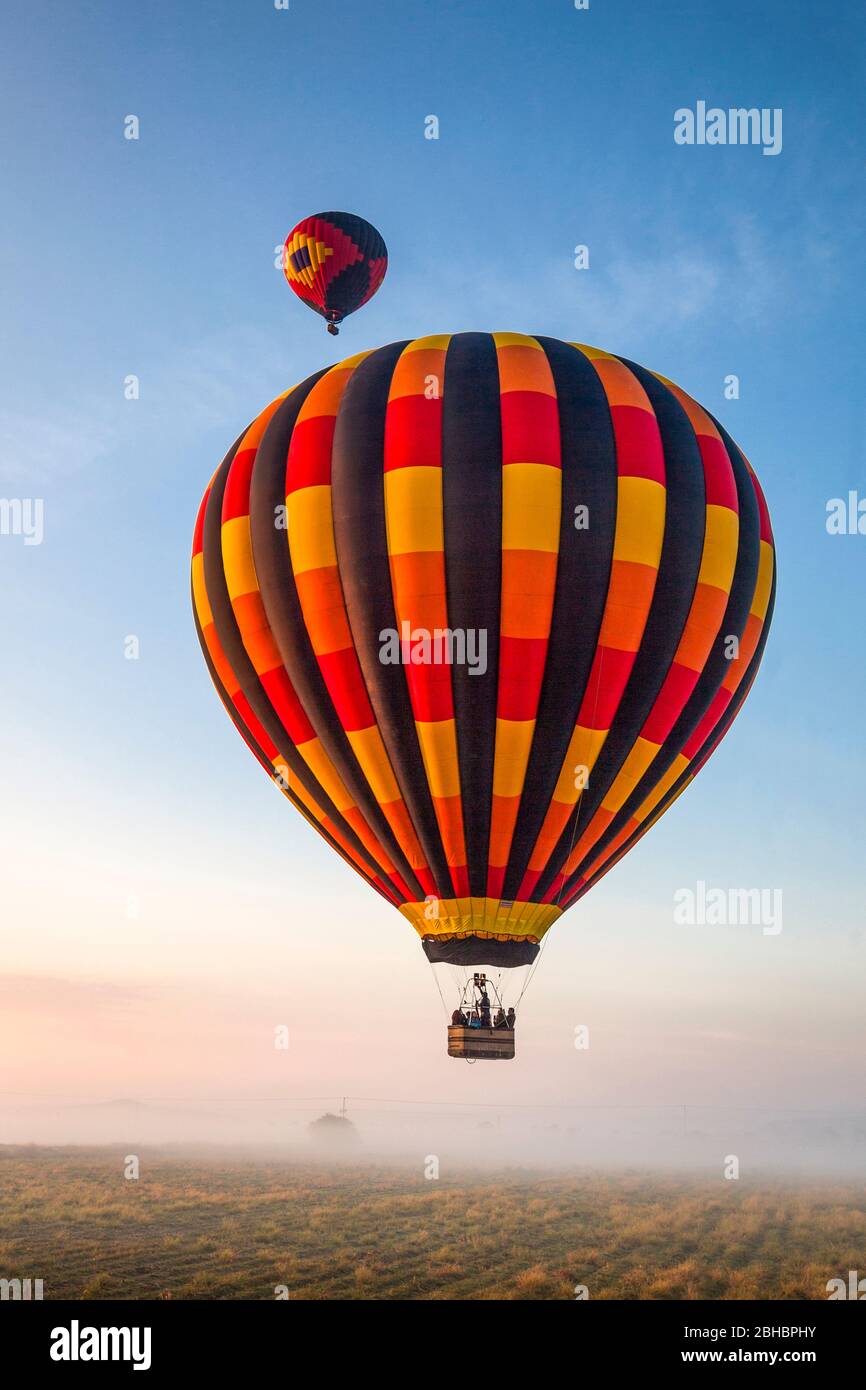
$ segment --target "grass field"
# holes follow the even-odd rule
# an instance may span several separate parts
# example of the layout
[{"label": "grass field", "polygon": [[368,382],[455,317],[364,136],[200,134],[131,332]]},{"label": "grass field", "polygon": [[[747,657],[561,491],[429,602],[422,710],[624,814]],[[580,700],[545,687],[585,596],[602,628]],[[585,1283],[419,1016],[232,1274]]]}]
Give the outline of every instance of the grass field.
[{"label": "grass field", "polygon": [[43,1278],[46,1298],[272,1299],[277,1285],[286,1285],[293,1299],[573,1299],[576,1284],[587,1285],[590,1297],[644,1299],[824,1299],[828,1279],[866,1268],[866,1188],[848,1182],[714,1181],[689,1175],[581,1172],[566,1175],[513,1169],[491,1175],[469,1170],[430,1182],[421,1171],[368,1162],[326,1166],[296,1160],[143,1150],[139,1180],[125,1180],[123,1149],[1,1148],[0,1153],[0,1277]]}]

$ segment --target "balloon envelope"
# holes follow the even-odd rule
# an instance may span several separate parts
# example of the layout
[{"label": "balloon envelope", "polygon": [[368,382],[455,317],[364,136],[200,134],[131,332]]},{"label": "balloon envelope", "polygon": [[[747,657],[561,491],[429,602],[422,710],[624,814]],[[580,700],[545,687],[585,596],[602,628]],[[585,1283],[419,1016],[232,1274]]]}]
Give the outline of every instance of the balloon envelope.
[{"label": "balloon envelope", "polygon": [[301,220],[284,242],[283,269],[290,287],[306,305],[328,320],[329,331],[336,333],[338,324],[370,299],[382,283],[388,264],[387,248],[379,232],[370,223],[355,215],[341,212],[325,212]]},{"label": "balloon envelope", "polygon": [[261,765],[340,855],[413,924],[431,961],[518,966],[531,961],[551,924],[589,890],[679,796],[728,730],[754,678],[766,640],[775,589],[774,549],[768,511],[754,471],[722,426],[680,388],[634,363],[591,347],[511,333],[465,334],[394,343],[317,373],[269,404],[229,451],[204,494],[195,531],[192,577],[196,622],[207,664],[226,709]]}]

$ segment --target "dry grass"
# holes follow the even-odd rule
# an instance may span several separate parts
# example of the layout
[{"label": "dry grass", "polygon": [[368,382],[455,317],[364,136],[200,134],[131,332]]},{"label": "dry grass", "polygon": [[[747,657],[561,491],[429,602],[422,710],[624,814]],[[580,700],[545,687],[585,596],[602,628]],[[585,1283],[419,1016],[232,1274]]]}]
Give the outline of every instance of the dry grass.
[{"label": "dry grass", "polygon": [[714,1181],[698,1176],[510,1171],[492,1176],[469,1171],[430,1183],[418,1172],[367,1163],[326,1167],[292,1161],[141,1152],[141,1179],[125,1181],[121,1150],[0,1149],[0,1276],[44,1278],[46,1298],[271,1299],[277,1285],[286,1285],[293,1299],[572,1299],[576,1284],[586,1284],[592,1299],[822,1299],[828,1279],[866,1268],[866,1194],[862,1186],[836,1182]]}]

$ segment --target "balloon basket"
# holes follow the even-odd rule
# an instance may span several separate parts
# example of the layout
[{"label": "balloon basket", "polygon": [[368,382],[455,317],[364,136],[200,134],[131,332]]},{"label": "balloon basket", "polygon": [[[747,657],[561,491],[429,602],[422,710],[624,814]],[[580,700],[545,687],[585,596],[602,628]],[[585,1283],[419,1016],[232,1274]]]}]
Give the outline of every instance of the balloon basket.
[{"label": "balloon basket", "polygon": [[515,1030],[506,1028],[482,1027],[475,1028],[457,1025],[449,1025],[447,1030],[448,1038],[448,1056],[469,1060],[509,1060],[515,1057]]}]

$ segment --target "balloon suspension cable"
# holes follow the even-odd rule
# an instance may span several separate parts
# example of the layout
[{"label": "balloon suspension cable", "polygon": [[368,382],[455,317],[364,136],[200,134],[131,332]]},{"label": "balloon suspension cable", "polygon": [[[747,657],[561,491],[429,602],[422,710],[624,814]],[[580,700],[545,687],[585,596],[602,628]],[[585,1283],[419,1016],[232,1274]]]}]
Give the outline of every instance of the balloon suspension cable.
[{"label": "balloon suspension cable", "polygon": [[538,965],[544,952],[547,941],[547,936],[545,936],[542,942],[537,955],[534,960],[519,995],[514,1005],[515,1015],[526,992],[533,978]]},{"label": "balloon suspension cable", "polygon": [[428,962],[442,1003],[443,1010],[446,1020],[450,1017],[442,990],[441,985],[434,966],[432,962]]}]

